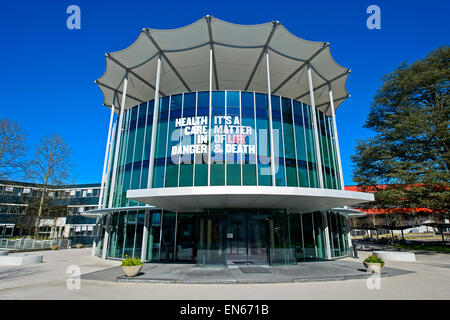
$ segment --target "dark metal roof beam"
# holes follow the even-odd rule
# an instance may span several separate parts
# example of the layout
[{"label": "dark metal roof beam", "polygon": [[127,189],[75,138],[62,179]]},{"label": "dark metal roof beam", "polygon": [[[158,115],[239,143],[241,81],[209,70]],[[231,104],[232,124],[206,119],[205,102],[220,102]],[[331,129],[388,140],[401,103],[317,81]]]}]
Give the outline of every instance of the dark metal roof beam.
[{"label": "dark metal roof beam", "polygon": [[[336,102],[346,99],[351,96],[348,93],[346,96],[335,99],[332,101]],[[327,102],[323,103],[319,105],[316,106],[316,108],[319,108],[330,103],[331,102]]]},{"label": "dark metal roof beam", "polygon": [[[108,85],[104,84],[97,80],[95,80],[95,83],[100,86],[104,87],[110,90],[114,91],[123,95],[123,92]],[[127,97],[139,102],[139,103],[143,103],[145,101],[142,101],[142,100],[132,96],[128,94],[126,94],[126,98]]]},{"label": "dark metal roof beam", "polygon": [[212,49],[212,53],[213,67],[215,79],[216,86],[216,90],[217,90],[219,89],[219,85],[217,71],[216,60],[214,46],[214,42],[212,34],[211,23],[212,16],[208,15],[204,17],[205,18],[207,22],[208,28],[209,37],[210,45]]},{"label": "dark metal roof beam", "polygon": [[275,21],[274,20],[272,29],[266,41],[265,45],[262,49],[259,57],[255,65],[248,81],[244,90],[245,91],[247,91],[248,87],[249,87],[257,70],[264,54],[274,34],[279,23],[278,21]]},{"label": "dark metal roof beam", "polygon": [[[348,68],[345,72],[328,81],[327,82],[322,84],[318,86],[313,89],[315,91],[339,79],[352,71],[350,69],[349,70]],[[294,100],[296,100],[300,99],[309,94],[309,91],[295,98]]]},{"label": "dark metal roof beam", "polygon": [[161,49],[157,43],[150,34],[149,31],[149,29],[145,29],[145,33],[149,39],[155,47],[160,53],[161,55],[166,61],[170,67],[174,72],[185,87],[188,91],[192,91],[185,81],[182,77],[165,54],[163,50]]},{"label": "dark metal roof beam", "polygon": [[[120,62],[114,58],[113,58],[109,53],[105,56],[115,63],[134,76],[139,80],[154,90],[156,90],[155,86],[154,86],[140,76],[136,73],[130,69],[125,66]],[[161,91],[159,91],[162,96],[163,96],[167,95],[165,94]]]},{"label": "dark metal roof beam", "polygon": [[318,50],[298,68],[290,75],[279,85],[271,92],[273,94],[277,92],[280,89],[289,81],[299,72],[309,63],[327,47],[329,46],[329,43],[325,42],[322,47]]}]

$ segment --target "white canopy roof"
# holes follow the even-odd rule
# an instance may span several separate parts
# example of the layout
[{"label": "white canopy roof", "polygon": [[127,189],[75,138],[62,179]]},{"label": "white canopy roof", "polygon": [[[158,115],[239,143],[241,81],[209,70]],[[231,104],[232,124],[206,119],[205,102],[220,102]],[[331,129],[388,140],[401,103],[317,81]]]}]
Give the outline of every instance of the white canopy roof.
[{"label": "white canopy roof", "polygon": [[[148,100],[154,99],[158,53],[161,53],[162,62],[160,84],[160,96],[192,91],[209,91],[210,45],[213,50],[213,63],[212,90],[241,90],[267,93],[267,76],[264,52],[268,48],[271,93],[311,104],[309,90],[307,72],[307,63],[311,65],[316,107],[330,116],[328,87],[327,83],[331,83],[336,109],[349,96],[345,86],[350,70],[338,65],[332,57],[328,43],[309,41],[296,37],[277,21],[256,25],[244,25],[234,24],[209,16],[205,17],[185,27],[167,30],[143,29],[135,42],[126,49],[106,54],[106,72],[96,81],[104,95],[104,106],[120,106],[123,89],[123,79],[128,71],[128,79],[126,109]],[[117,93],[113,104],[114,92]]]},{"label": "white canopy roof", "polygon": [[194,187],[160,188],[127,190],[127,198],[176,212],[200,212],[206,209],[219,208],[266,208],[296,210],[292,212],[309,212],[321,210],[327,210],[331,208],[368,202],[374,200],[374,195],[370,193],[355,192],[351,191],[329,189],[261,186],[207,186],[203,187],[198,186]]}]

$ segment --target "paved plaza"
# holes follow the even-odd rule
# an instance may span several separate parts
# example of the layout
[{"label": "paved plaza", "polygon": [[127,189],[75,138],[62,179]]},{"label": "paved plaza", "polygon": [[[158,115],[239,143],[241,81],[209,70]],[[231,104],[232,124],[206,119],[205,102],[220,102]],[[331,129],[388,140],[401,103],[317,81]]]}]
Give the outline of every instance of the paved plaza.
[{"label": "paved plaza", "polygon": [[[370,252],[359,252],[360,259],[347,258],[333,261],[300,263],[294,266],[264,267],[251,270],[243,267],[231,268],[196,268],[191,265],[178,265],[146,264],[140,276],[145,282],[119,282],[122,275],[120,268],[120,261],[104,260],[91,256],[91,248],[50,251],[41,251],[35,254],[44,255],[44,263],[26,266],[0,267],[0,299],[183,299],[218,299],[222,300],[249,299],[450,299],[450,254],[439,254],[427,252],[416,252],[416,262],[387,262],[383,276],[378,279],[368,278],[362,270],[363,266],[360,262]],[[211,279],[222,280],[215,284]]]}]

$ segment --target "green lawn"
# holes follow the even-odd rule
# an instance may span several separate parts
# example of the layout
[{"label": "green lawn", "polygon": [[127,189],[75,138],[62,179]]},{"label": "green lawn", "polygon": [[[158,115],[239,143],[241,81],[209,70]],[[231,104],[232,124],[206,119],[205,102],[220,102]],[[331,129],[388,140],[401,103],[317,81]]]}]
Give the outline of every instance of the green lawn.
[{"label": "green lawn", "polygon": [[394,246],[396,247],[410,250],[422,250],[439,252],[450,253],[450,246],[442,246],[422,245],[412,245],[398,244]]}]

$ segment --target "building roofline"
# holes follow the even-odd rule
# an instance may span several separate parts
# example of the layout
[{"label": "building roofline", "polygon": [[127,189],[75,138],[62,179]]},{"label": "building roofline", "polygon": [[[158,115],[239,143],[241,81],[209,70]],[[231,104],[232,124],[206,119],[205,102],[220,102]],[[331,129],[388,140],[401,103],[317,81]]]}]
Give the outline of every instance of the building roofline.
[{"label": "building roofline", "polygon": [[[52,185],[48,185],[48,188],[56,189],[75,188],[81,188],[100,187],[102,183],[90,183],[88,184],[76,184]],[[0,180],[0,184],[7,185],[17,185],[34,187],[38,187],[38,188],[42,186],[42,184],[38,183],[26,182],[10,180]]]}]

